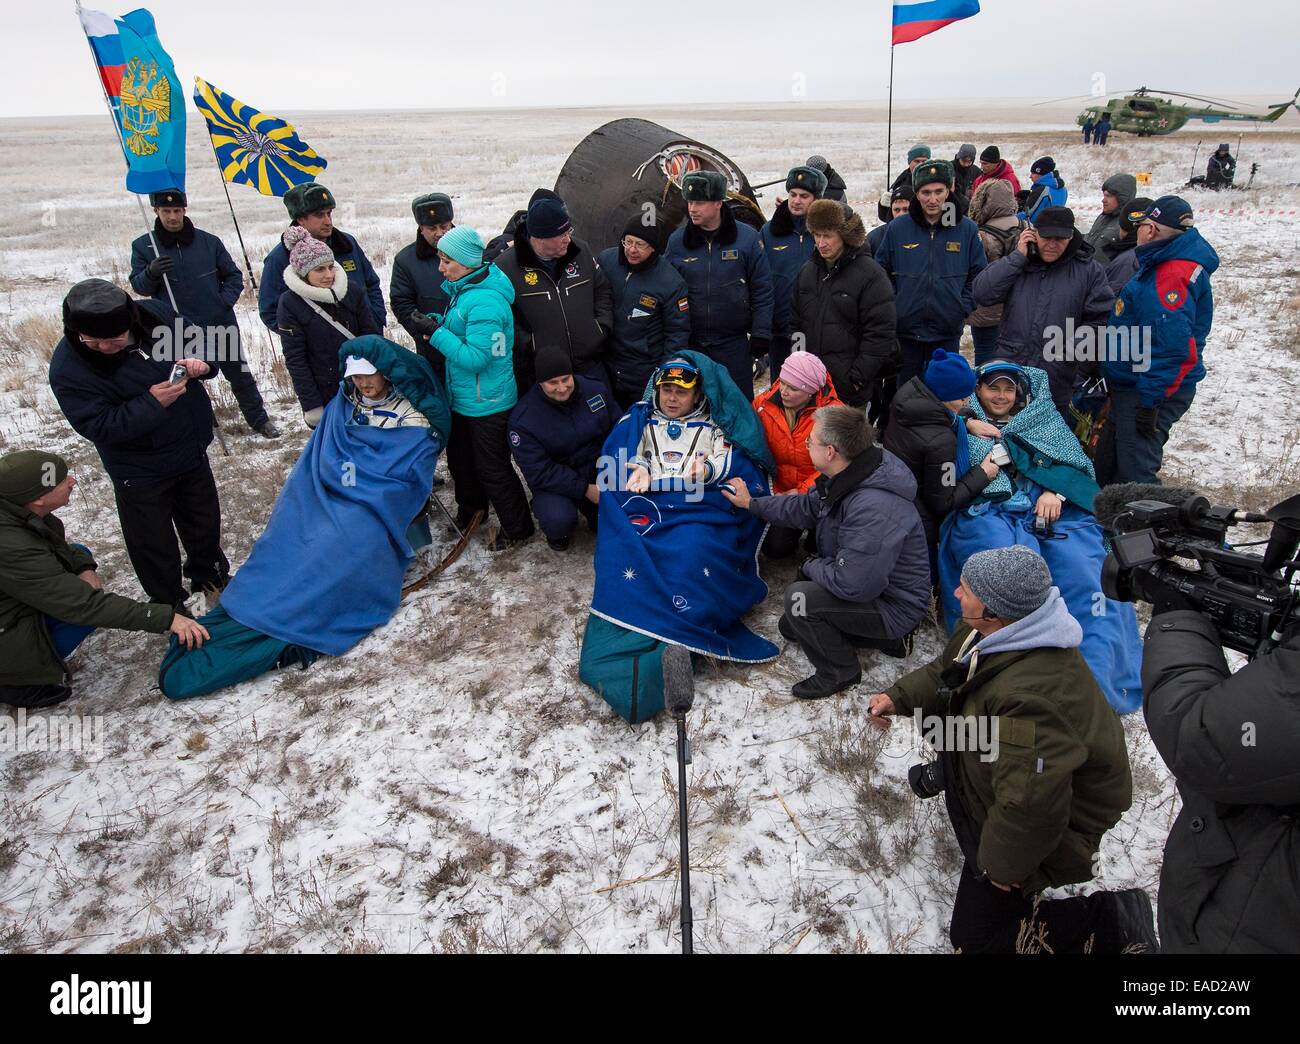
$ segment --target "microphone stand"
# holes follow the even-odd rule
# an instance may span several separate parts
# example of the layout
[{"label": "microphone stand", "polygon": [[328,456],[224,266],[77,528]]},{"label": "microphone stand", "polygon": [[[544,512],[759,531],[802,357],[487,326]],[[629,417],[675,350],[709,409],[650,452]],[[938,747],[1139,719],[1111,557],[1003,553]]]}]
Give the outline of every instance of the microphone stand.
[{"label": "microphone stand", "polygon": [[690,747],[686,732],[685,711],[680,711],[674,714],[676,722],[676,744],[678,768],[679,839],[680,845],[679,863],[681,895],[681,937],[683,954],[693,954],[693,921],[690,898],[690,883],[686,765],[691,762]]}]

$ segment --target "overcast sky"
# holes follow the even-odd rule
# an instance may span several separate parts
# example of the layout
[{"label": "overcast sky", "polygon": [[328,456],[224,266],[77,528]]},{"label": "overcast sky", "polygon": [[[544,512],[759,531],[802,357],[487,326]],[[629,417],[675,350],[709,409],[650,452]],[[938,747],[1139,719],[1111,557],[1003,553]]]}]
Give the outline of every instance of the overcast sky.
[{"label": "overcast sky", "polygon": [[[887,0],[761,0],[738,4],[572,0],[296,0],[154,0],[148,6],[188,93],[196,73],[260,109],[291,112],[313,109],[635,105],[690,102],[832,101],[882,98],[888,85],[890,4]],[[981,14],[896,49],[895,99],[1085,95],[1101,82],[1105,91],[1147,86],[1234,98],[1243,95],[1289,97],[1300,84],[1300,4],[1295,0],[1234,0],[1219,7],[1173,0],[983,0]],[[0,96],[0,117],[102,112],[102,99],[71,1],[0,0],[6,43],[7,88]]]}]

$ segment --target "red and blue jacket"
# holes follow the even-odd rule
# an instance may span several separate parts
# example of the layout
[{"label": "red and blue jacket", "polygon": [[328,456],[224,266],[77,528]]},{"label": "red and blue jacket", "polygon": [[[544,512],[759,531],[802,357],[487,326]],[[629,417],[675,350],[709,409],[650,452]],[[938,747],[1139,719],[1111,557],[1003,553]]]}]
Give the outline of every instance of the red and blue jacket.
[{"label": "red and blue jacket", "polygon": [[1136,247],[1137,269],[1117,299],[1108,326],[1126,330],[1124,337],[1108,338],[1108,342],[1127,345],[1127,352],[1108,351],[1102,368],[1111,387],[1137,388],[1141,406],[1156,406],[1188,384],[1194,385],[1205,376],[1203,357],[1205,342],[1212,325],[1213,303],[1210,276],[1219,266],[1219,256],[1194,227],[1173,238]]}]

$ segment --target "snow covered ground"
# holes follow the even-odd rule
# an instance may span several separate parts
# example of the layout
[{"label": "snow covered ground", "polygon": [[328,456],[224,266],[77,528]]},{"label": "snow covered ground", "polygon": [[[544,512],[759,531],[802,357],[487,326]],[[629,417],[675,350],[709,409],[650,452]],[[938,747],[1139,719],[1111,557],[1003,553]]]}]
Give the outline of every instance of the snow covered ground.
[{"label": "snow covered ground", "polygon": [[[494,558],[477,542],[442,580],[409,597],[391,623],[343,657],[260,679],[205,699],[172,705],[154,687],[162,641],[116,631],[94,635],[75,656],[76,696],[57,712],[104,718],[102,754],[0,753],[0,950],[668,951],[677,948],[675,759],[671,721],[629,728],[577,679],[578,647],[591,587],[591,537],[583,530],[568,555],[552,554],[541,540]],[[798,651],[762,667],[710,666],[698,678],[690,799],[696,947],[714,951],[941,951],[960,861],[940,804],[912,797],[905,771],[923,752],[909,723],[878,739],[864,722],[865,696],[938,651],[940,633],[928,630],[909,663],[866,657],[859,691],[809,706],[791,699],[788,686],[809,672]],[[43,378],[65,288],[90,274],[124,281],[141,215],[122,185],[111,129],[105,119],[0,121],[0,237],[0,451],[41,445],[67,455],[81,483],[64,517],[71,535],[94,546],[113,591],[139,595],[122,548],[109,484],[91,447],[68,429]],[[1168,472],[1256,508],[1300,487],[1300,330],[1300,190],[1294,186],[1300,142],[1294,114],[1273,129],[1247,132],[1239,170],[1261,164],[1251,192],[1189,194],[1201,229],[1221,255],[1207,377],[1170,447]],[[335,222],[358,236],[387,283],[392,257],[412,236],[409,199],[433,188],[455,193],[458,221],[492,235],[538,185],[550,185],[572,146],[593,128],[625,112],[565,111],[305,115],[298,129],[332,163],[323,179],[342,203]],[[1083,225],[1099,210],[1101,180],[1120,170],[1152,172],[1151,196],[1180,189],[1201,136],[1199,168],[1223,132],[1211,129],[1144,141],[1115,134],[1108,149],[1084,148],[1061,113],[965,101],[896,113],[893,169],[916,140],[949,157],[963,141],[998,145],[1021,173],[1042,153],[1056,157]],[[841,106],[638,111],[727,152],[757,184],[815,152],[829,156],[859,202],[874,198],[884,180],[884,114]],[[247,293],[238,310],[263,391],[287,437],[270,444],[247,432],[223,381],[217,405],[232,455],[212,449],[232,563],[243,561],[307,435],[291,392]],[[1137,800],[1103,845],[1101,884],[1157,888],[1162,843],[1178,808],[1176,793],[1137,716],[1126,721]],[[240,256],[206,139],[191,120],[190,215]],[[286,223],[281,202],[231,187],[255,269]],[[766,575],[774,593],[749,620],[771,637],[790,565]]]}]

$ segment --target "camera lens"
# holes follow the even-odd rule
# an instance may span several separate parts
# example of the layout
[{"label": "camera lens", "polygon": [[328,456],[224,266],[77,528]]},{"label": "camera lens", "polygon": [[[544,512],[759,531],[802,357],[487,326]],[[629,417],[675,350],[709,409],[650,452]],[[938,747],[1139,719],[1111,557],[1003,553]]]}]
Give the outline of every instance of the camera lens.
[{"label": "camera lens", "polygon": [[917,797],[924,799],[933,798],[944,791],[944,781],[942,764],[937,760],[932,762],[917,764],[910,767],[908,773],[909,784]]}]

